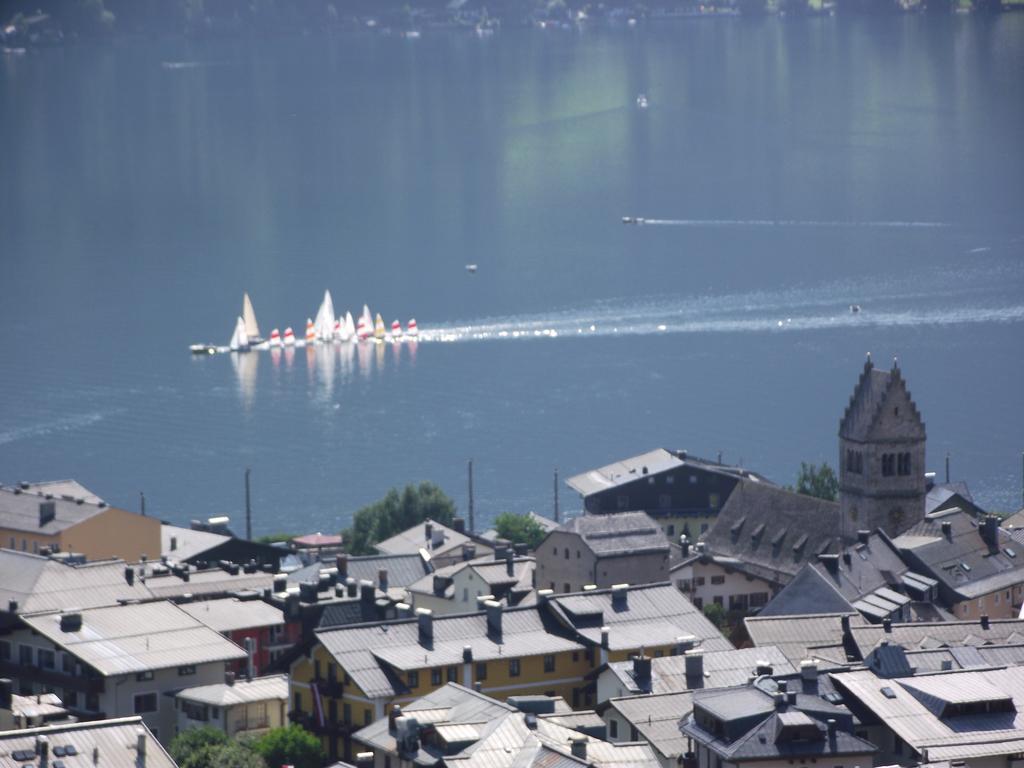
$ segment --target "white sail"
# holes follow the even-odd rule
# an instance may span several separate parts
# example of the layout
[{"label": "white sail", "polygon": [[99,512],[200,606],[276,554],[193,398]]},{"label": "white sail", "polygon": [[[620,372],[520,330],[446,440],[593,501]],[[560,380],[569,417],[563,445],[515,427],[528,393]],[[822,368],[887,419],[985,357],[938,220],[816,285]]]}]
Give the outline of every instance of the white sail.
[{"label": "white sail", "polygon": [[374,321],[373,317],[370,312],[368,305],[364,304],[364,305],[361,317],[365,324],[368,329],[372,329],[374,325]]},{"label": "white sail", "polygon": [[249,343],[246,331],[245,323],[242,317],[238,316],[234,332],[229,343],[229,349],[232,351],[240,351],[249,349]]},{"label": "white sail", "polygon": [[317,313],[315,324],[315,334],[317,339],[323,341],[329,341],[333,338],[335,322],[336,321],[332,299],[329,290],[325,290],[324,298]]},{"label": "white sail", "polygon": [[243,300],[243,308],[242,317],[244,321],[246,335],[248,339],[262,339],[256,319],[252,303],[247,293],[244,293]]},{"label": "white sail", "polygon": [[355,336],[356,330],[352,315],[350,311],[347,311],[343,323],[342,321],[341,338],[342,341],[351,341]]}]

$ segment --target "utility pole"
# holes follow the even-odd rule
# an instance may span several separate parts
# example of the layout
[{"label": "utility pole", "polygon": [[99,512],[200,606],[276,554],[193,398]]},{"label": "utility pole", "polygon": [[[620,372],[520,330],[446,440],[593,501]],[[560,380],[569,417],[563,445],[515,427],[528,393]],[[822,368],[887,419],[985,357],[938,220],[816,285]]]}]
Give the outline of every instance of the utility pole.
[{"label": "utility pole", "polygon": [[560,523],[559,493],[558,472],[557,466],[554,470],[554,518],[553,518],[556,523]]},{"label": "utility pole", "polygon": [[471,458],[468,462],[468,523],[470,533],[475,533],[475,527],[473,485],[473,461]]},{"label": "utility pole", "polygon": [[145,497],[144,492],[140,491],[140,512],[142,516],[146,516],[146,512]]},{"label": "utility pole", "polygon": [[950,479],[950,453],[947,451],[945,459],[945,483],[949,485]]},{"label": "utility pole", "polygon": [[251,515],[250,479],[251,469],[247,467],[245,471],[245,502],[246,524],[246,539],[252,541]]}]

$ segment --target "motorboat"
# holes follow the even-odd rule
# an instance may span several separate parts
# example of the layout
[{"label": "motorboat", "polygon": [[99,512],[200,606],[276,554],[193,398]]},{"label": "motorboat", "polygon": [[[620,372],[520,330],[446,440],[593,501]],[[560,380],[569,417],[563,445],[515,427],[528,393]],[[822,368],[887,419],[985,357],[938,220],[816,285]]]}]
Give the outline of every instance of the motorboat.
[{"label": "motorboat", "polygon": [[197,355],[212,355],[216,353],[217,349],[215,345],[207,344],[191,344],[190,349],[191,353]]},{"label": "motorboat", "polygon": [[648,100],[645,94],[639,94],[636,99],[637,106],[641,109],[646,109],[649,104]]},{"label": "motorboat", "polygon": [[860,305],[856,304],[851,304],[849,308],[851,313],[855,314],[860,313],[861,309]]},{"label": "motorboat", "polygon": [[478,265],[474,263],[472,264],[467,264],[465,267],[466,271],[470,273],[476,273],[478,269]]}]

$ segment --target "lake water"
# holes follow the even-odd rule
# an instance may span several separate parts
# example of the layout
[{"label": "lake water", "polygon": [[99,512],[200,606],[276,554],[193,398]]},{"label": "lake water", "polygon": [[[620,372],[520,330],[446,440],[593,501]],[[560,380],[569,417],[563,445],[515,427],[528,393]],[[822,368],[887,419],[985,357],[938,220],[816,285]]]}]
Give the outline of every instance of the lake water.
[{"label": "lake water", "polygon": [[[229,513],[241,524],[244,467],[253,467],[254,532],[334,530],[392,486],[433,479],[464,507],[466,459],[474,458],[478,525],[504,510],[550,512],[553,468],[565,477],[660,445],[745,464],[779,482],[792,482],[801,460],[836,462],[838,422],[868,351],[884,366],[896,355],[928,426],[928,465],[942,475],[945,454],[984,507],[1007,510],[1020,506],[1024,416],[1024,158],[1024,13],[993,17],[710,19],[629,29],[600,27],[575,32],[506,29],[489,39],[428,28],[417,41],[363,34],[251,41],[134,40],[0,57],[0,324],[8,341],[0,368],[0,481],[74,477],[112,503],[136,510],[143,490],[149,513],[174,521]],[[390,321],[415,317],[434,338],[411,345],[191,357],[192,341],[226,344],[247,290],[264,332],[291,325],[299,334],[327,287],[341,310],[369,306]],[[658,221],[623,226],[624,214]],[[563,487],[562,508],[580,507]]]}]

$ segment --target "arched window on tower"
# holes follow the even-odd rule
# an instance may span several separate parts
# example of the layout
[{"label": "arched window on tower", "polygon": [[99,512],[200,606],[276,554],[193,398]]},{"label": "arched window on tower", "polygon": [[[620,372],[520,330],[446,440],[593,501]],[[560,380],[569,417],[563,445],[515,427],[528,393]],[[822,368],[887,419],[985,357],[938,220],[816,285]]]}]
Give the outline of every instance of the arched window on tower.
[{"label": "arched window on tower", "polygon": [[909,476],[911,473],[911,455],[909,452],[906,452],[898,454],[898,474],[902,476]]},{"label": "arched window on tower", "polygon": [[882,475],[887,477],[895,474],[895,454],[886,453],[882,455],[881,467]]}]

